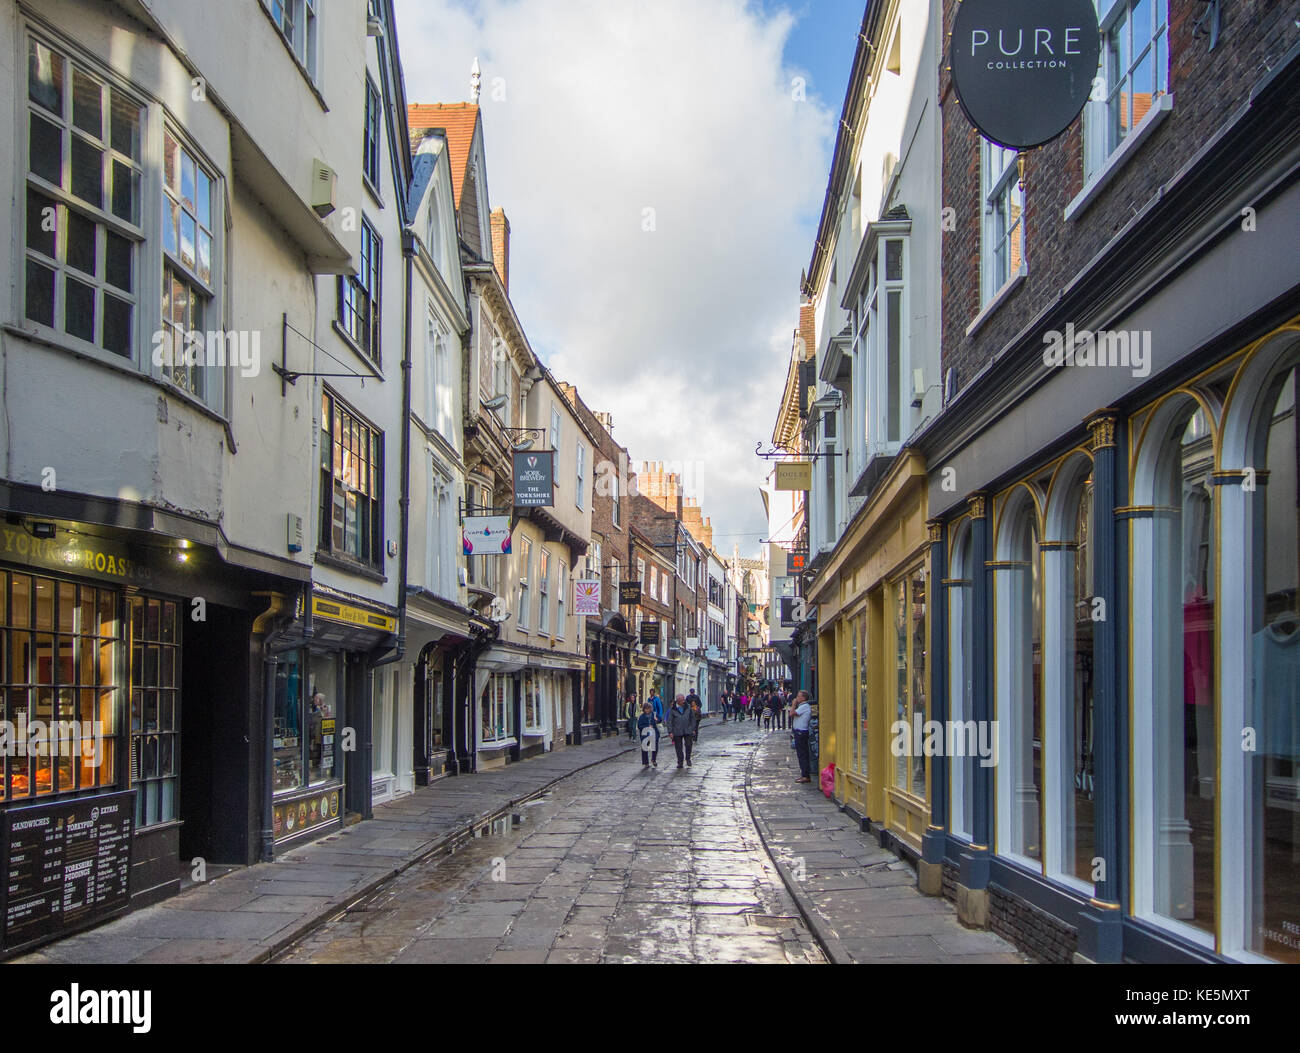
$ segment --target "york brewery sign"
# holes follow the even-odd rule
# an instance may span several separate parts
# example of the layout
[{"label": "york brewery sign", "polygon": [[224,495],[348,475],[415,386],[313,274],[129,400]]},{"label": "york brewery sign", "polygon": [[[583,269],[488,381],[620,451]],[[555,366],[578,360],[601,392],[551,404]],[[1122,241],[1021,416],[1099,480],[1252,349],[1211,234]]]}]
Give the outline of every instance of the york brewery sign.
[{"label": "york brewery sign", "polygon": [[968,119],[985,137],[1002,146],[1021,150],[1039,146],[1057,137],[1071,125],[1095,90],[1102,39],[1093,0],[965,0],[959,5],[952,36],[950,62],[956,94]]},{"label": "york brewery sign", "polygon": [[513,456],[514,503],[516,507],[553,507],[553,451],[526,452],[516,451]]}]

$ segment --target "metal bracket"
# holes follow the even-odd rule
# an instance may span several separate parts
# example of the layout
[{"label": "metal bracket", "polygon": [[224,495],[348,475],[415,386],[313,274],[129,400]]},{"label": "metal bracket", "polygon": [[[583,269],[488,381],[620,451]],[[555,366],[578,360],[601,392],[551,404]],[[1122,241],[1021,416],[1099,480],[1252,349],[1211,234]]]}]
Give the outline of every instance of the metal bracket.
[{"label": "metal bracket", "polygon": [[797,453],[792,451],[773,448],[766,452],[762,451],[762,439],[755,446],[755,455],[760,458],[778,460],[796,460],[828,458],[838,457],[842,455],[847,456],[848,451]]},{"label": "metal bracket", "polygon": [[458,497],[458,521],[463,525],[466,515],[510,515],[513,511],[513,506],[485,506],[469,504],[462,497]]},{"label": "metal bracket", "polygon": [[334,357],[329,351],[317,344],[287,321],[287,311],[282,316],[282,334],[281,363],[271,363],[271,368],[281,379],[281,393],[284,398],[287,393],[287,385],[296,385],[296,380],[303,376],[359,379],[364,389],[365,375],[357,372],[331,373],[292,370],[287,367],[287,340],[289,332],[295,333],[315,349],[332,358]]},{"label": "metal bracket", "polygon": [[1193,38],[1197,37],[1206,32],[1205,25],[1209,23],[1208,31],[1209,41],[1208,50],[1213,51],[1217,45],[1220,31],[1223,0],[1197,0],[1206,5],[1205,10],[1195,20],[1193,24]]}]

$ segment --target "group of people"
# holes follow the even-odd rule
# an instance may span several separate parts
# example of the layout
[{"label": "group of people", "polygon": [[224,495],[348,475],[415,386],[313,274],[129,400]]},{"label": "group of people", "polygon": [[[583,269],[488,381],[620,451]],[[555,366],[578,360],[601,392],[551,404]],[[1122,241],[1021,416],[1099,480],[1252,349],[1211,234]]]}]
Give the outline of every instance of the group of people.
[{"label": "group of people", "polygon": [[661,736],[668,735],[675,749],[678,769],[691,766],[693,746],[698,736],[702,715],[702,703],[697,693],[693,690],[687,695],[678,695],[665,714],[662,700],[656,690],[641,706],[641,713],[633,720],[629,719],[629,736],[636,734],[640,741],[643,770],[648,771],[652,766],[656,769]]},{"label": "group of people", "polygon": [[793,695],[780,687],[771,689],[761,688],[752,698],[741,692],[724,692],[721,697],[724,723],[731,715],[738,721],[749,719],[760,723],[764,730],[786,730],[787,724],[792,732],[792,745],[796,752],[800,769],[799,783],[811,782],[810,731],[812,701],[805,690]]},{"label": "group of people", "polygon": [[793,695],[783,689],[762,687],[752,697],[741,691],[724,691],[720,697],[724,723],[733,716],[737,721],[748,719],[760,723],[764,730],[786,730]]},{"label": "group of people", "polygon": [[[702,715],[702,703],[693,689],[688,695],[678,695],[666,712],[657,690],[641,706],[640,715],[633,716],[635,701],[629,697],[628,736],[639,738],[643,771],[658,767],[657,759],[662,735],[667,735],[673,744],[679,770],[692,765],[693,747],[698,738]],[[762,689],[752,698],[742,693],[726,691],[720,697],[724,722],[731,717],[761,721],[766,730],[790,728],[801,774],[798,783],[811,782],[809,740],[812,704],[806,690],[794,694],[777,688],[770,690]]]}]

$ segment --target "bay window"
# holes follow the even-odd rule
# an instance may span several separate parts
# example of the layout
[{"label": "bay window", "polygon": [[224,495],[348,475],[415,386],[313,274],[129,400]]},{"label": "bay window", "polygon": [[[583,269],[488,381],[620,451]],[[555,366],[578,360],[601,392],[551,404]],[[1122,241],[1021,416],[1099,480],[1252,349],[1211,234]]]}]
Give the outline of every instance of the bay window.
[{"label": "bay window", "polygon": [[142,214],[144,106],[135,97],[33,34],[27,39],[26,141],[27,151],[24,318],[100,351],[134,361],[139,331],[139,261],[145,236]]},{"label": "bay window", "polygon": [[894,455],[911,429],[908,413],[911,401],[911,354],[908,322],[908,284],[910,220],[905,217],[887,218],[870,225],[852,273],[843,305],[852,315],[853,340],[852,355],[853,366],[852,389],[845,422],[850,475],[856,478],[877,455]]},{"label": "bay window", "polygon": [[[222,278],[221,196],[218,175],[157,105],[149,106],[72,50],[28,34],[25,109],[26,167],[22,317],[77,350],[116,362],[129,362],[221,413],[225,409],[224,367],[248,356],[242,343],[226,343],[219,294]],[[152,188],[148,180],[158,180],[160,212],[143,207]],[[161,246],[161,268],[150,264],[149,239],[157,237]],[[148,121],[156,113],[163,130],[157,140],[150,136]],[[162,148],[161,159],[148,146],[154,141]]]},{"label": "bay window", "polygon": [[197,398],[220,407],[223,384],[219,362],[231,360],[229,345],[208,347],[206,331],[212,329],[214,337],[221,328],[211,309],[215,299],[213,264],[215,179],[192,151],[188,150],[168,127],[164,133],[163,273],[161,370],[165,378]]}]

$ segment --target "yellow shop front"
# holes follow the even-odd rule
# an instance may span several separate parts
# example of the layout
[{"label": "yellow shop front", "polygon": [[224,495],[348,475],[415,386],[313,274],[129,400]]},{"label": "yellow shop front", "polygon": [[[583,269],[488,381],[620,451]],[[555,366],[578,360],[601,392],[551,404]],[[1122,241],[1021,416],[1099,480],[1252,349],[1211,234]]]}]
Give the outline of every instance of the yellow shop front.
[{"label": "yellow shop front", "polygon": [[921,456],[906,450],[890,466],[849,524],[810,590],[811,601],[818,605],[819,642],[818,689],[822,764],[835,763],[835,799],[851,812],[916,856],[929,820],[929,765],[919,749],[920,731],[928,718],[930,578],[926,472]]}]

